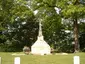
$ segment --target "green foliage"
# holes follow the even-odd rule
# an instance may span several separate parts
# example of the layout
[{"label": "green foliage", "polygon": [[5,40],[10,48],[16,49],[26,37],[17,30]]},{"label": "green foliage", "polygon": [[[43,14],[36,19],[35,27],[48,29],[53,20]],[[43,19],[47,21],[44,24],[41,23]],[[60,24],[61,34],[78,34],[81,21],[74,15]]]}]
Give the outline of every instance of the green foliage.
[{"label": "green foliage", "polygon": [[65,18],[70,18],[68,17],[75,18],[76,15],[78,19],[81,18],[83,18],[83,16],[85,12],[85,7],[81,5],[71,5],[73,4],[69,5],[64,9],[60,12],[64,15],[62,16],[65,16]]},{"label": "green foliage", "polygon": [[81,51],[84,51],[85,53],[85,43],[84,45],[85,41],[85,28],[84,30],[85,26],[85,22],[82,22],[82,24],[81,22],[79,26],[81,27],[79,27],[80,31],[79,35],[80,37],[79,36],[80,47]]},{"label": "green foliage", "polygon": [[[0,9],[2,9],[0,13],[1,13],[0,16],[1,19],[0,26],[1,31],[0,29],[1,33],[0,38],[0,42],[1,46],[0,44],[1,50],[2,51],[22,51],[22,47],[23,49],[24,45],[28,45],[29,47],[33,44],[31,43],[34,42],[36,38],[37,32],[36,34],[37,30],[38,26],[37,27],[37,22],[35,22],[35,16],[34,16],[32,11],[28,8],[26,1],[27,3],[27,1],[22,0],[14,1],[10,0],[8,1],[9,0],[5,1],[1,1],[2,3],[6,3],[2,5],[1,3],[2,8]],[[9,4],[9,3],[11,3],[10,7]],[[12,2],[8,2],[10,1],[11,1]],[[4,15],[3,13],[4,11]]]},{"label": "green foliage", "polygon": [[[75,0],[44,0],[4,0],[0,0],[0,51],[22,51],[23,46],[26,45],[30,47],[34,43],[37,38],[38,30],[38,23],[37,21],[41,19],[42,21],[43,34],[45,39],[50,45],[51,47],[55,48],[57,52],[73,52],[73,44],[72,46],[73,38],[73,23],[72,21],[78,20],[77,22],[81,19],[85,18],[85,5],[80,2],[81,1]],[[84,25],[80,23],[80,31],[79,36],[80,36],[79,40],[81,43],[80,42],[80,47],[82,51],[85,51],[84,46],[82,46],[84,43],[84,37],[83,33],[85,32]],[[66,33],[65,30],[67,30],[71,31],[70,33]],[[57,13],[57,10],[55,8],[59,9],[59,13]],[[63,21],[62,22],[62,17],[65,20]],[[37,11],[37,13],[36,14],[33,12]]]}]

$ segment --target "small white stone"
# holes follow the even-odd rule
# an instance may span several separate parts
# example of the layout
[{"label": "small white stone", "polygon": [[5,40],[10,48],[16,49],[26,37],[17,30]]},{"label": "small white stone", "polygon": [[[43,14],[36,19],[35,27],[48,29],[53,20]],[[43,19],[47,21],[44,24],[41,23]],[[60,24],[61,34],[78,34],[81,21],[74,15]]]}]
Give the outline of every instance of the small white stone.
[{"label": "small white stone", "polygon": [[20,64],[20,57],[15,57],[14,62],[14,64]]},{"label": "small white stone", "polygon": [[0,58],[0,64],[1,64],[1,56]]},{"label": "small white stone", "polygon": [[74,63],[75,64],[80,64],[80,60],[79,56],[74,56],[74,61],[73,59]]}]

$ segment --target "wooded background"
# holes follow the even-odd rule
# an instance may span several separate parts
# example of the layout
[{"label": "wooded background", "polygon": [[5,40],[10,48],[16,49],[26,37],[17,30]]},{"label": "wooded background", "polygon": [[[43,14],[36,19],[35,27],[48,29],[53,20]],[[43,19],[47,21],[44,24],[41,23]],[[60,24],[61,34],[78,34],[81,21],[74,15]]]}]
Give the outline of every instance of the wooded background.
[{"label": "wooded background", "polygon": [[81,51],[85,52],[85,0],[0,0],[0,51],[11,52],[18,51],[22,51],[22,48],[26,45],[30,47],[31,47],[33,43],[37,40],[38,31],[39,27],[39,20],[42,19],[42,25],[43,33],[45,41],[47,41],[50,46],[55,49],[56,52],[74,52]]}]

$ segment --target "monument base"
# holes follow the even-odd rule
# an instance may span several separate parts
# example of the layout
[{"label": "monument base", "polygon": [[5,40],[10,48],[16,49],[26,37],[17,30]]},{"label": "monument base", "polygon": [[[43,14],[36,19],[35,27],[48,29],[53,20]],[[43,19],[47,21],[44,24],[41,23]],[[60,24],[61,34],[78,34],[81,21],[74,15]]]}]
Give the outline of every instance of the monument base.
[{"label": "monument base", "polygon": [[32,45],[31,50],[32,55],[33,54],[46,55],[50,54],[51,52],[50,46],[43,40],[39,40],[39,39]]}]

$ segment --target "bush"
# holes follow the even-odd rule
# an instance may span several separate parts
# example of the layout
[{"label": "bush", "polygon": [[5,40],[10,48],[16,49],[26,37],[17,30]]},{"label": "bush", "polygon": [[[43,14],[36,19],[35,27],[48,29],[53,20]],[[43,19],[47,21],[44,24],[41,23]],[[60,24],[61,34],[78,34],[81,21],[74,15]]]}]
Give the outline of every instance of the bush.
[{"label": "bush", "polygon": [[18,52],[22,51],[22,48],[21,48],[17,46],[10,45],[4,44],[0,44],[0,52]]}]

